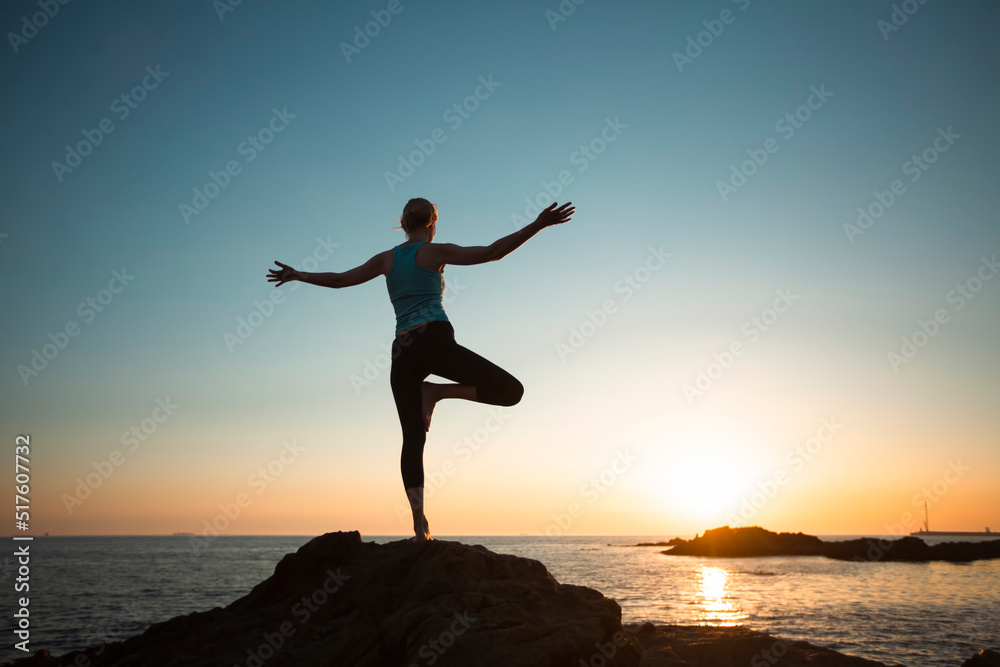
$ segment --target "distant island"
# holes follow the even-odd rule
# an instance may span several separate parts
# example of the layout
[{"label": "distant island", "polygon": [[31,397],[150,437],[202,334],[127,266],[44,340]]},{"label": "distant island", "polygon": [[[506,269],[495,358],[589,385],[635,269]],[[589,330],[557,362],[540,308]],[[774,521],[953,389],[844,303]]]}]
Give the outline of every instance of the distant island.
[{"label": "distant island", "polygon": [[[624,545],[622,546],[639,547],[660,547],[675,546],[686,542],[685,540],[678,538],[674,538],[668,541],[663,541],[652,543],[649,542],[632,545]],[[609,544],[608,546],[617,546]]]},{"label": "distant island", "polygon": [[690,540],[676,538],[669,543],[673,548],[660,552],[666,555],[677,556],[687,555],[730,558],[776,556],[822,556],[839,560],[879,562],[899,561],[920,562],[934,561],[965,562],[986,559],[1000,558],[1000,539],[975,542],[947,542],[931,546],[919,538],[910,536],[889,540],[873,537],[839,541],[824,541],[815,536],[799,533],[776,533],[757,526],[733,528],[724,526],[710,530]]}]

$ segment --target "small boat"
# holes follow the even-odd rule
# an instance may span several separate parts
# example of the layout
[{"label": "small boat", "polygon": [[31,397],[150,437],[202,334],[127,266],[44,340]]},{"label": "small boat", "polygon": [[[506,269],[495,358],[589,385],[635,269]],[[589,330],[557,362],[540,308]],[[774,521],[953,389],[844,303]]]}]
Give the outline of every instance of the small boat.
[{"label": "small boat", "polygon": [[927,501],[925,501],[925,519],[923,529],[910,533],[911,536],[929,536],[933,537],[938,536],[989,536],[998,535],[998,533],[991,532],[990,528],[986,526],[985,531],[930,531],[929,526],[929,519]]}]

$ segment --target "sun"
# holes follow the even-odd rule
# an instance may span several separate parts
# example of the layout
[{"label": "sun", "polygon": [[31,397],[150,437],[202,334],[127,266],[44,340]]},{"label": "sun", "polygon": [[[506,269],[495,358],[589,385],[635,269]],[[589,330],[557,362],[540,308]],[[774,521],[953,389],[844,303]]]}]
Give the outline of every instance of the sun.
[{"label": "sun", "polygon": [[753,460],[757,444],[752,431],[721,421],[693,420],[662,424],[644,434],[641,445],[643,466],[637,482],[643,495],[651,501],[650,511],[663,515],[674,525],[683,524],[699,531],[731,523],[739,516],[739,508],[747,489],[751,488],[759,472],[760,461]]},{"label": "sun", "polygon": [[678,452],[666,469],[664,495],[671,508],[686,518],[712,523],[704,528],[715,527],[715,523],[723,522],[727,514],[738,510],[739,494],[746,482],[737,462],[742,458],[723,442],[711,443],[700,443],[697,447]]}]

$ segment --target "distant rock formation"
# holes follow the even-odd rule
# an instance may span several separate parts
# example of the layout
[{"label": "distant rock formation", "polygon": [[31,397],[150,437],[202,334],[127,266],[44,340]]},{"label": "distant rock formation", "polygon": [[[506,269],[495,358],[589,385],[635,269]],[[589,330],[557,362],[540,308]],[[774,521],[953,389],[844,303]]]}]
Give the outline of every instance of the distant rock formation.
[{"label": "distant rock formation", "polygon": [[893,561],[908,561],[919,562],[932,561],[969,562],[982,559],[1000,558],[1000,540],[973,542],[948,542],[931,546],[916,537],[905,537],[893,540],[874,538],[827,542],[803,533],[776,533],[756,526],[735,528],[725,526],[710,530],[690,540],[683,540],[671,549],[661,552],[668,555],[688,555],[718,557],[819,556],[842,560],[882,562]]},{"label": "distant rock formation", "polygon": [[[851,657],[802,642],[792,642],[742,628],[622,625],[620,606],[593,589],[558,583],[539,561],[494,553],[482,547],[440,540],[422,544],[400,541],[382,545],[362,541],[359,532],[338,532],[317,537],[280,561],[273,575],[232,604],[154,624],[142,634],[114,644],[96,646],[55,657],[44,651],[11,664],[21,667],[303,667],[339,665],[354,667],[614,667],[741,667],[778,664],[784,667],[885,667],[882,663]],[[994,663],[969,663],[986,667]]]},{"label": "distant rock formation", "polygon": [[711,530],[690,540],[682,540],[671,549],[663,552],[670,555],[688,555],[722,557],[748,557],[794,555],[824,555],[824,544],[819,538],[801,533],[775,533],[759,527],[735,528],[725,526]]},{"label": "distant rock formation", "polygon": [[[672,538],[671,540],[652,543],[640,543],[633,545],[622,545],[620,546],[641,547],[655,547],[674,546],[686,542],[681,538]],[[610,544],[607,546],[619,546]]]}]

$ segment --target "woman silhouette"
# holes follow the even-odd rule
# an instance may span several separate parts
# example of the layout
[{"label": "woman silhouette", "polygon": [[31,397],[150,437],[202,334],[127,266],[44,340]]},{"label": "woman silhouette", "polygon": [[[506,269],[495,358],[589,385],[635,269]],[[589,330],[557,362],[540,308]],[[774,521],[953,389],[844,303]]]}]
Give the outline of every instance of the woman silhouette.
[{"label": "woman silhouette", "polygon": [[[435,404],[442,399],[457,398],[500,406],[512,406],[519,402],[523,394],[523,385],[508,372],[456,342],[453,329],[443,309],[444,265],[473,265],[501,259],[544,228],[569,221],[575,210],[570,202],[559,207],[555,202],[539,214],[536,220],[521,229],[486,246],[465,247],[452,244],[433,243],[438,217],[436,206],[422,197],[408,200],[399,222],[407,237],[405,243],[376,255],[362,265],[342,273],[305,273],[276,261],[280,269],[269,270],[268,281],[279,285],[295,280],[323,287],[340,288],[358,285],[384,274],[396,317],[395,339],[392,346],[390,382],[402,431],[401,472],[413,516],[414,541],[421,542],[431,539],[427,519],[423,512],[423,451]],[[432,374],[452,380],[451,384],[427,383],[424,378]]]}]

